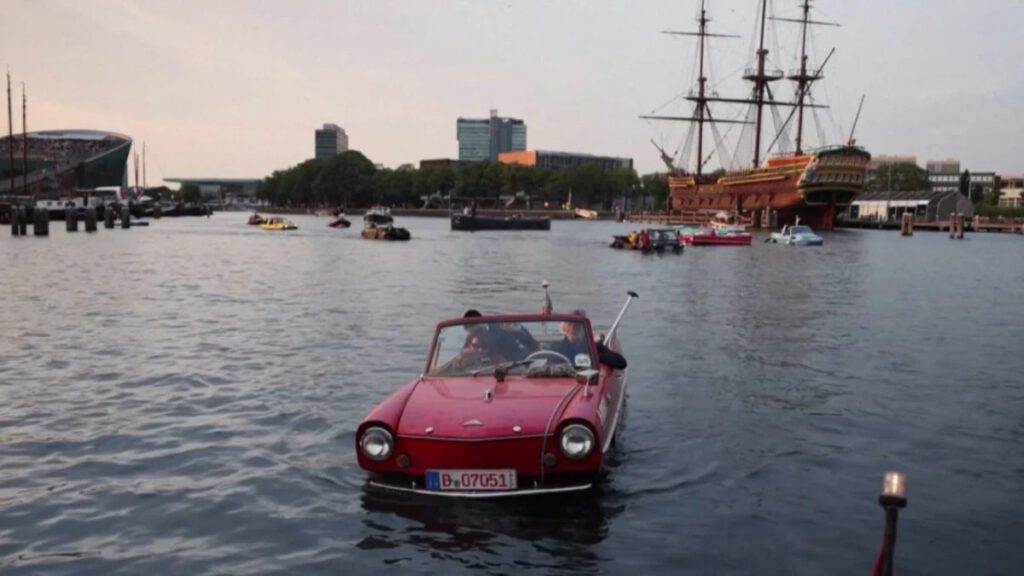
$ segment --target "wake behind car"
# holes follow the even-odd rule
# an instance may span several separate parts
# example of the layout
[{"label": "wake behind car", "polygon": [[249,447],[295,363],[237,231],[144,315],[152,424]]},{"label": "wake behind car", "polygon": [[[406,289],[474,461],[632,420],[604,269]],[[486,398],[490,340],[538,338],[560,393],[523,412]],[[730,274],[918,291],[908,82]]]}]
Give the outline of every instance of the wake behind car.
[{"label": "wake behind car", "polygon": [[[591,488],[603,473],[620,420],[626,389],[626,371],[599,364],[601,350],[588,319],[577,314],[548,313],[455,318],[438,323],[423,374],[396,391],[371,411],[358,428],[355,441],[360,466],[370,472],[369,486],[414,493],[466,497],[495,497],[577,491]],[[614,351],[620,348],[613,331],[635,294],[631,295],[602,345]]]}]

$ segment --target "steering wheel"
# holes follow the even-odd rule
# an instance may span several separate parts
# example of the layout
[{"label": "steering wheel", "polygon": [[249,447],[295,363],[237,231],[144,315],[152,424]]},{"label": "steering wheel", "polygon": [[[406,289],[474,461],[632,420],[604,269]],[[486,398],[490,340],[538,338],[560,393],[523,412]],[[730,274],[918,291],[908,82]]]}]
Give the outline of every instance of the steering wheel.
[{"label": "steering wheel", "polygon": [[539,350],[532,353],[525,357],[523,361],[530,361],[546,355],[553,356],[558,359],[562,360],[566,364],[572,365],[572,361],[561,353],[551,350]]}]

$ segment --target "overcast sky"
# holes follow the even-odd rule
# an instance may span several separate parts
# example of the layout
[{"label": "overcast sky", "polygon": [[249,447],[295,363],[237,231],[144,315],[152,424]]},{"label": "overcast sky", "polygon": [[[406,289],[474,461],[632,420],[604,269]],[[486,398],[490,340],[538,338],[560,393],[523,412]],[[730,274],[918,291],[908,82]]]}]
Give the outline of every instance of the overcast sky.
[{"label": "overcast sky", "polygon": [[[664,105],[690,85],[695,41],[658,33],[663,29],[694,30],[698,0],[284,0],[5,0],[0,19],[0,63],[11,67],[17,111],[23,81],[28,89],[30,129],[91,128],[122,132],[147,145],[149,184],[166,177],[260,177],[313,156],[313,130],[328,121],[345,127],[352,147],[390,168],[428,158],[457,157],[456,118],[485,117],[490,109],[527,121],[529,148],[632,157],[641,174],[663,168],[650,138],[674,150],[685,133],[683,125],[647,122],[636,117],[650,112],[683,113],[683,102]],[[816,18],[841,23],[841,28],[819,27],[813,37],[818,63],[835,47],[816,98],[832,106],[820,115],[833,141],[850,131],[861,94],[867,95],[855,138],[873,154],[908,154],[919,160],[957,158],[970,170],[1024,173],[1024,44],[1019,35],[1024,19],[1024,0],[816,0]],[[736,76],[749,61],[757,0],[711,0],[714,31],[744,36],[715,43],[712,61],[716,87],[724,97],[741,90]],[[769,58],[782,70],[792,67],[797,27],[779,22]],[[797,0],[769,0],[777,17],[798,17]],[[790,97],[792,88],[779,84],[780,95]]]}]

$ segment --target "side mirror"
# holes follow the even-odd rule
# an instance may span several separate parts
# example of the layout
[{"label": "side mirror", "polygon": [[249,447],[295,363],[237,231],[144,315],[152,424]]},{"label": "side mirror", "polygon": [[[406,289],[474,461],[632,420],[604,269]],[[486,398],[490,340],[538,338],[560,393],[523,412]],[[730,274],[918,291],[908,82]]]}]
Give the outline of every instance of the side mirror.
[{"label": "side mirror", "polygon": [[583,385],[596,386],[599,381],[599,371],[588,368],[589,369],[581,370],[576,372],[576,380],[579,384]]}]

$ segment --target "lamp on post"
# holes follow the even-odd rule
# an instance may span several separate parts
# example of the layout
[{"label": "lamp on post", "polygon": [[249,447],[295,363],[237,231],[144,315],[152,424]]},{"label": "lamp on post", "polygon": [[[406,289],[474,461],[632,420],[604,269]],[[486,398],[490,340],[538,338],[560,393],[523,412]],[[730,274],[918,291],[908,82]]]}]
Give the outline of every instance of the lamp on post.
[{"label": "lamp on post", "polygon": [[881,576],[893,576],[893,562],[899,510],[907,506],[906,489],[906,478],[903,473],[891,471],[885,473],[879,503],[886,511],[886,520],[882,554],[880,556]]}]

